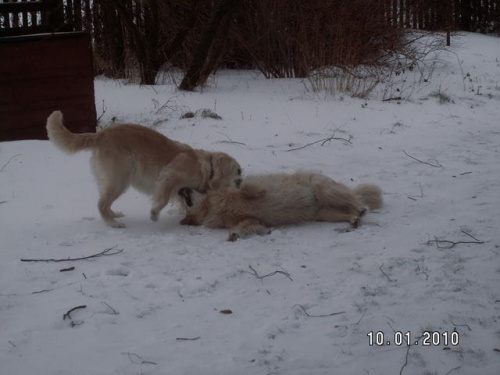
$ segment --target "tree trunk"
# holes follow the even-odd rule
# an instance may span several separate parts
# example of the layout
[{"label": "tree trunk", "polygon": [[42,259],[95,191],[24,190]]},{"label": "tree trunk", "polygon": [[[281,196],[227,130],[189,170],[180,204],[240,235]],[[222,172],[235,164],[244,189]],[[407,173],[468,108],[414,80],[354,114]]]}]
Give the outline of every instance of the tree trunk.
[{"label": "tree trunk", "polygon": [[[243,0],[222,0],[219,4],[201,37],[192,60],[186,73],[178,89],[188,91],[192,91],[197,87],[203,84],[212,72],[220,55],[227,37],[227,30],[221,30],[230,26],[231,16],[238,7],[242,4]],[[212,48],[214,43],[218,43],[217,48]]]}]

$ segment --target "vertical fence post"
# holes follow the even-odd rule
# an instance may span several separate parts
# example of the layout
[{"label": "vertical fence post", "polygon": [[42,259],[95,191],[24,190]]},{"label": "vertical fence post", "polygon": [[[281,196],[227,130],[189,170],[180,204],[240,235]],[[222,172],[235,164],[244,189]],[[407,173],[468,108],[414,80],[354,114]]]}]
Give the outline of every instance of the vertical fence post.
[{"label": "vertical fence post", "polygon": [[42,18],[43,19],[42,24],[49,26],[50,30],[54,32],[58,31],[64,24],[64,15],[63,0],[44,0],[49,6],[49,10],[45,12]]}]

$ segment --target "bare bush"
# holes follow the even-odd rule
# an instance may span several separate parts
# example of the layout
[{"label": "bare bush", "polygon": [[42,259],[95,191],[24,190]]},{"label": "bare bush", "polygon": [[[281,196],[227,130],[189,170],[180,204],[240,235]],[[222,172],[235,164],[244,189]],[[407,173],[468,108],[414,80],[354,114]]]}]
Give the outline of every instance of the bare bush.
[{"label": "bare bush", "polygon": [[[420,11],[427,10],[425,0],[414,1],[420,6],[412,10],[394,7],[395,0],[368,1],[362,0],[313,0],[300,2],[295,0],[220,0],[216,1],[190,0],[111,0],[107,2],[94,2],[94,14],[102,17],[94,26],[97,62],[103,72],[112,76],[132,76],[134,70],[140,73],[141,83],[154,83],[160,69],[167,68],[175,72],[186,72],[180,88],[192,90],[203,85],[210,73],[220,68],[257,68],[268,78],[309,77],[310,88],[314,90],[324,89],[348,91],[359,97],[366,97],[385,77],[377,69],[390,66],[395,75],[400,70],[418,68],[419,57],[413,49],[414,43],[406,28],[418,24]],[[438,11],[424,11],[432,18],[422,18],[429,27],[438,27],[440,20]]]}]

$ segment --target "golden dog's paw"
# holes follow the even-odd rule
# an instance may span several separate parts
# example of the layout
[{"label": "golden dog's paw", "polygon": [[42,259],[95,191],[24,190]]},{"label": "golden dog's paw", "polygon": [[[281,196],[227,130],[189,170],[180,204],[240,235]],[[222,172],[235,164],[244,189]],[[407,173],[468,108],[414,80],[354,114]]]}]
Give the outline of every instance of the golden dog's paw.
[{"label": "golden dog's paw", "polygon": [[200,225],[196,220],[191,217],[187,216],[186,216],[179,222],[181,226],[182,225],[192,226],[196,226]]},{"label": "golden dog's paw", "polygon": [[121,212],[112,212],[111,215],[112,218],[118,218],[126,216]]},{"label": "golden dog's paw", "polygon": [[227,241],[232,242],[234,242],[240,237],[238,233],[232,232],[234,233],[230,233],[227,239]]},{"label": "golden dog's paw", "polygon": [[154,210],[151,210],[150,215],[150,219],[155,222],[158,220],[159,214],[159,213]]}]

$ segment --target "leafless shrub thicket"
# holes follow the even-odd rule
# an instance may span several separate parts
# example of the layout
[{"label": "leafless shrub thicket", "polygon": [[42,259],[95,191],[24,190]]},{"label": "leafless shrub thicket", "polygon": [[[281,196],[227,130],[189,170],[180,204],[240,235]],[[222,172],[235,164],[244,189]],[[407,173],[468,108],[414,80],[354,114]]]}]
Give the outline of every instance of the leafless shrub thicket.
[{"label": "leafless shrub thicket", "polygon": [[[210,74],[220,68],[258,68],[267,78],[296,77],[308,77],[312,90],[320,90],[328,87],[333,90],[350,91],[359,96],[366,96],[383,78],[379,68],[391,66],[392,71],[418,68],[423,61],[422,52],[415,49],[409,27],[451,30],[453,17],[444,16],[443,7],[432,8],[430,0],[310,0],[306,1],[284,0],[109,0],[92,2],[92,22],[83,22],[93,33],[97,73],[136,79],[145,84],[153,84],[159,71],[174,69],[184,72],[184,77],[179,87],[186,90],[192,90],[204,84]],[[446,0],[453,6],[457,9],[453,0]]]}]

